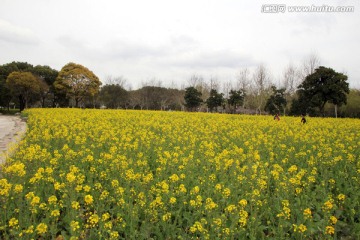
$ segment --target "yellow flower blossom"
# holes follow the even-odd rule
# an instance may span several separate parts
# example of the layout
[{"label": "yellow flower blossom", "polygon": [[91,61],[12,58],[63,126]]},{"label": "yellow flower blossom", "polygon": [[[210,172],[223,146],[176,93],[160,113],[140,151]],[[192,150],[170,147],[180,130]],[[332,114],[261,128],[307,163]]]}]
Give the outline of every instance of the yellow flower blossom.
[{"label": "yellow flower blossom", "polygon": [[48,198],[48,203],[52,205],[56,204],[58,199],[57,198],[55,195],[53,195]]},{"label": "yellow flower blossom", "polygon": [[312,213],[310,208],[306,208],[303,212],[303,214],[305,218],[305,219],[310,218],[312,218]]},{"label": "yellow flower blossom", "polygon": [[247,200],[243,199],[242,198],[239,202],[239,204],[241,207],[245,207],[248,203]]},{"label": "yellow flower blossom", "polygon": [[228,188],[225,188],[222,193],[222,194],[224,198],[228,198],[230,196],[231,192],[232,191]]},{"label": "yellow flower blossom", "polygon": [[105,221],[109,219],[110,218],[110,214],[109,213],[105,213],[103,214],[101,219],[103,220],[101,221]]},{"label": "yellow flower blossom", "polygon": [[233,213],[236,209],[236,206],[233,204],[230,205],[225,208],[225,211],[229,213]]},{"label": "yellow flower blossom", "polygon": [[326,211],[330,211],[334,206],[332,201],[326,201],[323,206],[323,209]]},{"label": "yellow flower blossom", "polygon": [[50,215],[54,217],[56,217],[60,216],[60,211],[56,209],[57,210],[53,210]]},{"label": "yellow flower blossom", "polygon": [[90,195],[86,195],[84,198],[84,200],[87,205],[91,205],[93,202],[93,197]]},{"label": "yellow flower blossom", "polygon": [[70,183],[75,181],[76,177],[74,173],[72,172],[71,172],[67,174],[66,178],[69,183],[70,181]]},{"label": "yellow flower blossom", "polygon": [[205,209],[207,210],[211,210],[217,208],[218,206],[211,198],[207,198],[205,203],[206,203]]},{"label": "yellow flower blossom", "polygon": [[31,201],[31,205],[34,206],[40,203],[40,197],[36,196],[35,195]]},{"label": "yellow flower blossom", "polygon": [[342,202],[345,200],[346,196],[343,194],[339,194],[337,197],[338,200]]},{"label": "yellow flower blossom", "polygon": [[175,197],[171,197],[169,201],[170,204],[175,204],[177,200],[176,199]]},{"label": "yellow flower blossom", "polygon": [[80,230],[80,226],[78,221],[71,221],[70,226],[72,231],[76,232],[79,228]]},{"label": "yellow flower blossom", "polygon": [[110,234],[110,239],[113,240],[119,239],[119,233],[116,231],[111,231]]},{"label": "yellow flower blossom", "polygon": [[293,224],[293,229],[294,227],[293,231],[296,232],[302,233],[306,231],[307,229],[307,227],[305,225],[301,224],[297,226],[296,224]]},{"label": "yellow flower blossom", "polygon": [[93,214],[89,217],[88,221],[89,227],[94,227],[98,224],[99,220],[99,216],[97,214]]},{"label": "yellow flower blossom", "polygon": [[329,220],[330,224],[335,225],[336,224],[338,220],[335,216],[331,216]]},{"label": "yellow flower blossom", "polygon": [[73,209],[77,210],[81,207],[80,206],[79,202],[75,201],[72,201],[71,206]]},{"label": "yellow flower blossom", "polygon": [[9,221],[9,227],[14,227],[18,226],[19,221],[15,218],[11,218]]},{"label": "yellow flower blossom", "polygon": [[20,184],[16,184],[14,187],[14,192],[17,193],[21,193],[23,190],[23,186]]},{"label": "yellow flower blossom", "polygon": [[171,217],[171,213],[167,212],[169,213],[166,213],[166,214],[162,216],[162,220],[165,222],[169,220]]},{"label": "yellow flower blossom", "polygon": [[325,230],[325,234],[332,235],[335,233],[335,230],[333,226],[326,226]]},{"label": "yellow flower blossom", "polygon": [[195,195],[195,194],[199,193],[200,188],[197,186],[195,186],[190,192],[190,193]]},{"label": "yellow flower blossom", "polygon": [[41,224],[37,225],[36,230],[37,233],[41,235],[47,232],[48,226],[44,223],[39,223]]}]

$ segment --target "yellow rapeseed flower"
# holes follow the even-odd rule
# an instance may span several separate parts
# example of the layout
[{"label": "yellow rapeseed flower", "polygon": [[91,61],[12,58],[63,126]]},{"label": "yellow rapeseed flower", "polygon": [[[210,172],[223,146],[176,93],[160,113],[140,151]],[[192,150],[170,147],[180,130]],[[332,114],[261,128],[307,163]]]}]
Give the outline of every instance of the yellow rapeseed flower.
[{"label": "yellow rapeseed flower", "polygon": [[19,223],[17,219],[15,218],[11,218],[9,221],[9,227],[14,227],[18,226],[18,222]]},{"label": "yellow rapeseed flower", "polygon": [[176,199],[175,197],[171,197],[169,201],[170,204],[175,204],[177,200]]},{"label": "yellow rapeseed flower", "polygon": [[31,202],[31,205],[34,206],[40,203],[40,197],[36,196],[34,196]]},{"label": "yellow rapeseed flower", "polygon": [[40,235],[41,235],[47,232],[48,226],[44,223],[40,223],[36,228],[36,232]]},{"label": "yellow rapeseed flower", "polygon": [[336,224],[338,220],[335,216],[331,216],[329,220],[330,224],[335,225]]},{"label": "yellow rapeseed flower", "polygon": [[326,201],[323,206],[323,209],[326,211],[330,211],[333,207],[334,206],[332,201]]},{"label": "yellow rapeseed flower", "polygon": [[326,226],[325,230],[325,234],[332,235],[335,233],[335,230],[333,226]]},{"label": "yellow rapeseed flower", "polygon": [[50,196],[48,199],[48,203],[52,205],[57,203],[57,199],[58,200],[56,196],[54,195]]},{"label": "yellow rapeseed flower", "polygon": [[14,187],[14,192],[17,193],[21,193],[23,190],[23,186],[20,184],[16,184]]},{"label": "yellow rapeseed flower", "polygon": [[78,221],[71,221],[70,226],[72,231],[74,231],[74,232],[78,230],[79,228],[80,230],[80,226]]},{"label": "yellow rapeseed flower", "polygon": [[86,195],[84,198],[84,200],[87,205],[91,205],[93,202],[93,197],[90,195]]},{"label": "yellow rapeseed flower", "polygon": [[307,229],[307,227],[305,225],[301,224],[297,226],[296,224],[293,224],[294,232],[298,232],[302,233],[306,231]]},{"label": "yellow rapeseed flower", "polygon": [[71,206],[73,209],[77,210],[81,207],[80,206],[79,202],[75,201],[72,201]]},{"label": "yellow rapeseed flower", "polygon": [[57,208],[56,210],[53,210],[50,215],[54,217],[56,217],[60,216],[60,212]]},{"label": "yellow rapeseed flower", "polygon": [[305,219],[310,218],[312,218],[312,213],[310,208],[306,208],[303,212]]},{"label": "yellow rapeseed flower", "polygon": [[343,194],[339,194],[337,197],[338,200],[342,202],[345,200],[346,196]]},{"label": "yellow rapeseed flower", "polygon": [[171,213],[167,212],[169,213],[167,213],[162,216],[162,220],[165,222],[169,220],[171,217]]},{"label": "yellow rapeseed flower", "polygon": [[247,204],[248,203],[246,199],[242,199],[239,201],[239,205],[242,207],[245,207]]},{"label": "yellow rapeseed flower", "polygon": [[103,214],[101,219],[103,220],[101,221],[105,221],[104,222],[110,218],[110,214],[109,213],[105,213]]},{"label": "yellow rapeseed flower", "polygon": [[89,217],[88,222],[90,227],[94,227],[98,224],[99,220],[99,216],[97,214],[93,214]]}]

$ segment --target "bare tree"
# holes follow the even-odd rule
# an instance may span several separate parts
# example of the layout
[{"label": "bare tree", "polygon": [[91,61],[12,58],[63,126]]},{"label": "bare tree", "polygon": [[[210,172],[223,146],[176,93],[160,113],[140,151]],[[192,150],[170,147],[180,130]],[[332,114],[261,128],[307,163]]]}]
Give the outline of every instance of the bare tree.
[{"label": "bare tree", "polygon": [[245,69],[241,69],[237,78],[238,91],[239,90],[241,90],[244,94],[243,106],[241,107],[245,107],[246,99],[247,101],[246,94],[248,94],[250,91],[250,82],[249,78],[250,72],[248,68],[243,68]]},{"label": "bare tree", "polygon": [[196,88],[200,93],[201,91],[202,96],[201,97],[204,102],[209,96],[210,91],[209,84],[207,84],[202,76],[197,74],[193,74],[188,81],[189,86]]},{"label": "bare tree", "polygon": [[209,82],[208,86],[210,90],[212,89],[216,89],[214,90],[219,91],[219,82],[217,78],[213,76],[211,76],[209,80]]},{"label": "bare tree", "polygon": [[191,76],[188,81],[188,85],[191,87],[195,87],[201,83],[204,82],[204,78],[200,75],[196,74],[195,74],[191,75]]},{"label": "bare tree", "polygon": [[114,77],[110,75],[108,75],[105,79],[105,84],[110,85],[118,85],[125,89],[125,85],[127,84],[127,80],[122,76]]},{"label": "bare tree", "polygon": [[253,75],[254,92],[256,101],[257,109],[260,115],[261,113],[268,94],[270,79],[270,74],[264,65],[260,64],[258,67],[255,71]]},{"label": "bare tree", "polygon": [[283,75],[283,82],[282,86],[285,90],[285,98],[287,102],[287,106],[284,109],[284,115],[286,114],[286,110],[290,107],[291,101],[295,96],[296,91],[298,86],[301,82],[299,77],[298,70],[294,65],[290,63],[285,69]]},{"label": "bare tree", "polygon": [[162,85],[162,81],[154,77],[152,79],[151,77],[148,81],[142,82],[142,87],[150,86],[157,87],[162,87],[163,83]]},{"label": "bare tree", "polygon": [[292,64],[290,63],[287,67],[284,72],[283,79],[283,86],[286,90],[286,93],[290,94],[290,95],[295,93],[297,87],[300,83],[299,80],[299,76],[298,76],[296,67]]},{"label": "bare tree", "polygon": [[231,89],[232,91],[233,85],[231,81],[226,81],[228,82],[224,82],[222,87],[222,91],[224,94],[224,96],[227,100],[229,97],[229,93]]},{"label": "bare tree", "polygon": [[315,53],[311,53],[303,62],[303,63],[298,72],[299,77],[301,81],[301,82],[305,80],[306,76],[307,76],[314,73],[316,68],[320,66],[321,62],[319,57]]},{"label": "bare tree", "polygon": [[178,89],[177,84],[173,79],[169,85],[169,88],[174,89]]}]

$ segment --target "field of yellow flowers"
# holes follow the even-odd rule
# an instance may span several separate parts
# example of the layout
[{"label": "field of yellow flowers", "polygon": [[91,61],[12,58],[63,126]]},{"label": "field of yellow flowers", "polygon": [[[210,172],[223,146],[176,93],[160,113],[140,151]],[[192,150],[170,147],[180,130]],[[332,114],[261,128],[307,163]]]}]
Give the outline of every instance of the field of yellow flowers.
[{"label": "field of yellow flowers", "polygon": [[0,239],[198,239],[263,239],[334,239],[338,238],[355,239],[360,235],[360,119],[339,119],[309,118],[306,124],[300,123],[300,118],[284,117],[275,122],[271,116],[253,116],[199,113],[108,110],[54,109],[32,109],[25,112],[28,116],[28,130],[18,149],[0,170]]}]

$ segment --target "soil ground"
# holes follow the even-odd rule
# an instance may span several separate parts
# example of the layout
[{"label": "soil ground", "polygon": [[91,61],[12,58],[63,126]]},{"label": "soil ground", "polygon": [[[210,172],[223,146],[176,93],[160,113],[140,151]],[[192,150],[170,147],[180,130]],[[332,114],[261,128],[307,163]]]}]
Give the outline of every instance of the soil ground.
[{"label": "soil ground", "polygon": [[16,116],[0,115],[0,167],[1,169],[1,165],[5,163],[7,156],[12,153],[11,152],[12,146],[18,142],[25,133],[26,131],[26,123],[20,116]]}]

